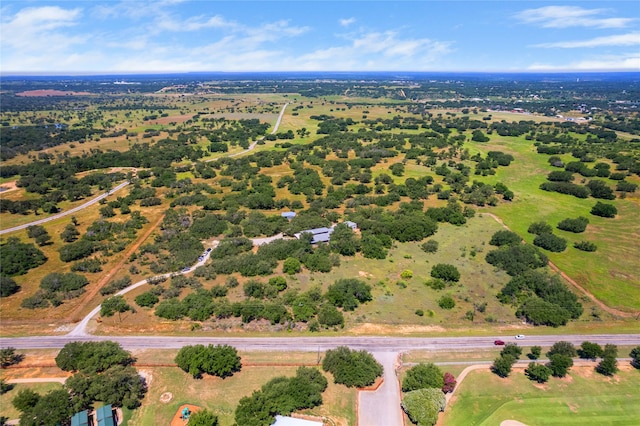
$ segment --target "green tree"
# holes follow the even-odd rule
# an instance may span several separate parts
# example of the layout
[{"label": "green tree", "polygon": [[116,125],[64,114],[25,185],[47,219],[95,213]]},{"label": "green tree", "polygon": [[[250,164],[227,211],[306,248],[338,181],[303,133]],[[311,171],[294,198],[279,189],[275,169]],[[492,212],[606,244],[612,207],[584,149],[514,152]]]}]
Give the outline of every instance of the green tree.
[{"label": "green tree", "polygon": [[24,355],[16,352],[16,349],[13,347],[8,347],[0,349],[0,367],[3,368],[16,364],[22,361],[24,357]]},{"label": "green tree", "polygon": [[538,235],[540,235],[552,233],[553,229],[550,225],[543,221],[539,221],[541,222],[535,222],[531,224],[528,228],[528,233]]},{"label": "green tree", "polygon": [[334,377],[334,382],[345,385],[349,387],[364,387],[373,384],[376,379],[382,375],[383,371],[382,365],[378,363],[372,355],[365,351],[353,351],[347,347],[341,346],[335,349],[327,351],[322,362],[322,367],[324,371],[331,372]]},{"label": "green tree", "polygon": [[116,313],[118,313],[119,320],[121,321],[121,313],[128,311],[133,309],[126,301],[123,296],[114,296],[104,300],[101,305],[100,314],[101,316],[108,317],[112,316]]},{"label": "green tree", "polygon": [[444,383],[442,371],[433,363],[421,363],[408,370],[402,382],[402,391],[407,392],[424,388],[437,388],[441,389],[443,387]]},{"label": "green tree", "polygon": [[344,326],[344,315],[334,306],[330,304],[322,305],[318,312],[318,323],[327,327]]},{"label": "green tree", "polygon": [[329,242],[331,250],[344,256],[354,256],[359,249],[359,244],[353,231],[350,227],[343,223],[342,223],[335,226]]},{"label": "green tree", "polygon": [[104,371],[114,365],[130,365],[136,360],[117,343],[112,341],[104,341],[102,342],[71,342],[66,344],[57,355],[55,360],[58,367],[65,371],[80,371],[89,374],[94,374]]},{"label": "green tree", "polygon": [[550,361],[547,365],[550,369],[554,377],[565,377],[569,370],[573,365],[573,361],[571,357],[562,353],[554,353],[548,357]]},{"label": "green tree", "polygon": [[198,411],[191,414],[188,422],[190,426],[218,426],[219,422],[217,416],[214,415],[214,413],[206,409],[203,409]]},{"label": "green tree", "polygon": [[70,418],[73,413],[72,405],[70,399],[70,394],[65,390],[61,389],[52,391],[40,397],[38,401],[33,408],[23,412],[20,418],[20,425],[25,426],[55,426],[61,424],[68,424]]},{"label": "green tree", "polygon": [[5,243],[0,245],[0,258],[2,261],[0,264],[0,275],[13,276],[26,274],[28,270],[35,268],[45,263],[47,259],[43,252],[38,249],[32,244],[21,243],[19,239],[15,237],[9,237]]},{"label": "green tree", "polygon": [[503,348],[500,353],[501,356],[509,355],[514,357],[516,360],[519,359],[522,353],[522,348],[516,344],[511,343],[507,343]]},{"label": "green tree", "polygon": [[445,395],[440,389],[432,388],[425,388],[412,391],[404,395],[401,405],[403,409],[407,414],[412,422],[420,426],[434,426],[438,419],[438,413],[445,410],[446,402]]},{"label": "green tree", "polygon": [[333,306],[341,307],[346,311],[350,311],[355,309],[359,303],[364,303],[372,300],[371,287],[363,281],[355,278],[347,278],[343,279],[339,279],[329,286],[325,295],[325,297]]},{"label": "green tree", "polygon": [[138,306],[145,307],[152,307],[157,303],[159,302],[159,298],[157,295],[150,291],[142,293],[135,298],[135,302]]},{"label": "green tree", "polygon": [[530,352],[527,355],[528,358],[534,360],[539,359],[539,358],[541,354],[542,350],[541,346],[533,346],[530,348]]},{"label": "green tree", "polygon": [[200,345],[184,346],[175,357],[175,361],[179,368],[196,378],[201,377],[203,373],[224,378],[232,376],[236,372],[240,371],[241,367],[241,360],[234,347],[227,345],[208,346]]},{"label": "green tree", "polygon": [[[4,394],[13,389],[14,385],[6,382],[5,379],[0,379],[0,395]],[[0,424],[1,426],[1,422]]]},{"label": "green tree", "polygon": [[617,366],[617,357],[618,353],[617,346],[612,344],[606,344],[602,352],[602,356],[603,358],[600,363],[596,367],[596,372],[608,376],[612,376],[619,370]]},{"label": "green tree", "polygon": [[572,358],[577,356],[577,351],[575,347],[572,343],[565,341],[559,341],[554,343],[550,349],[547,353],[547,357],[550,357],[555,354],[562,354]]},{"label": "green tree", "polygon": [[11,277],[0,275],[0,297],[7,297],[18,292],[20,288],[15,281]]},{"label": "green tree", "polygon": [[545,233],[536,236],[533,243],[537,246],[552,252],[561,252],[565,250],[567,245],[567,240],[563,238],[557,236],[551,233]]},{"label": "green tree", "polygon": [[598,357],[602,356],[603,350],[599,344],[586,341],[581,343],[581,347],[577,351],[578,355],[584,359],[592,359],[595,361]]},{"label": "green tree", "polygon": [[637,346],[631,350],[629,355],[632,359],[631,364],[636,368],[640,368],[640,346]]},{"label": "green tree", "polygon": [[437,264],[432,267],[431,272],[431,277],[449,282],[458,282],[460,278],[460,273],[454,265],[446,264]]},{"label": "green tree", "polygon": [[285,273],[291,275],[293,275],[301,271],[301,263],[299,259],[293,257],[289,257],[284,260],[282,269],[284,274]]},{"label": "green tree", "polygon": [[525,370],[525,375],[531,380],[535,381],[539,383],[543,383],[547,382],[552,372],[550,368],[542,364],[531,362]]},{"label": "green tree", "polygon": [[501,230],[494,233],[489,243],[491,245],[497,246],[510,245],[514,245],[521,244],[522,239],[519,235],[514,232],[507,230]]},{"label": "green tree", "polygon": [[30,389],[23,389],[18,392],[18,394],[13,398],[12,402],[13,406],[18,410],[24,412],[31,410],[36,405],[40,398],[40,395],[34,391]]},{"label": "green tree", "polygon": [[493,372],[500,377],[505,378],[511,373],[512,366],[516,362],[516,358],[511,355],[503,355],[505,356],[500,356],[495,359],[493,364],[491,368],[492,372]]}]

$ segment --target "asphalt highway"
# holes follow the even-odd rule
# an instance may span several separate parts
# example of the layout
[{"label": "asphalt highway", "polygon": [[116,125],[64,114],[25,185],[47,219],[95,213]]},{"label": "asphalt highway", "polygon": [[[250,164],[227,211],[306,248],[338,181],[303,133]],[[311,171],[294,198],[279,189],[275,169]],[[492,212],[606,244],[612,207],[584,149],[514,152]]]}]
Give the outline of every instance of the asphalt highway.
[{"label": "asphalt highway", "polygon": [[640,334],[595,334],[591,335],[546,335],[528,336],[522,340],[517,340],[512,336],[499,335],[487,337],[413,337],[367,336],[271,337],[214,337],[184,336],[98,336],[91,335],[79,336],[68,335],[56,336],[7,337],[0,339],[0,348],[13,347],[19,349],[52,349],[61,348],[67,343],[73,341],[92,341],[111,340],[119,343],[127,350],[138,349],[180,348],[186,345],[203,344],[227,344],[245,351],[323,351],[340,346],[347,346],[356,350],[366,350],[372,352],[402,352],[414,350],[452,351],[494,347],[494,340],[499,339],[509,343],[516,343],[522,346],[549,346],[558,341],[568,341],[578,346],[584,341],[596,342],[602,345],[609,344],[632,346],[640,345]]}]

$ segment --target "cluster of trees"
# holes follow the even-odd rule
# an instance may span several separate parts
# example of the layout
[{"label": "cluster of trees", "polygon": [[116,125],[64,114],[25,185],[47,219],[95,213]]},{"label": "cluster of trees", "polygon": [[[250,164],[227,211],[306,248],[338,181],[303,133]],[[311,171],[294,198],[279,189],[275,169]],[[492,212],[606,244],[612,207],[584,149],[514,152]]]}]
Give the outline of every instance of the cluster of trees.
[{"label": "cluster of trees", "polygon": [[76,412],[92,408],[97,401],[118,407],[136,408],[147,390],[144,380],[131,365],[134,359],[116,343],[108,341],[103,342],[74,342],[66,344],[56,358],[56,363],[61,370],[74,372],[74,375],[68,378],[63,389],[51,391],[42,396],[29,389],[22,390],[13,398],[13,405],[21,412],[20,425],[41,425],[68,424],[69,418]]},{"label": "cluster of trees", "polygon": [[[517,307],[516,315],[536,325],[547,325],[556,327],[565,324],[571,319],[577,319],[583,312],[583,308],[577,298],[557,276],[550,276],[535,269],[546,266],[548,259],[534,247],[521,243],[521,237],[510,231],[502,230],[495,233],[490,240],[490,245],[498,245],[500,249],[489,252],[486,257],[487,262],[503,269],[513,278],[499,291],[498,298],[502,303],[508,303]],[[545,235],[553,228],[544,222],[537,222],[528,227],[530,232]]]},{"label": "cluster of trees", "polygon": [[268,426],[274,423],[276,415],[288,415],[294,411],[318,406],[322,404],[322,395],[328,384],[327,380],[317,368],[299,367],[294,377],[277,377],[269,381],[258,390],[253,392],[251,396],[241,398],[235,412],[235,421],[237,425],[258,426]]},{"label": "cluster of trees", "polygon": [[554,252],[561,252],[565,250],[567,245],[566,239],[554,235],[551,226],[544,222],[536,222],[529,225],[528,232],[536,235],[533,244],[544,249]]},{"label": "cluster of trees", "polygon": [[85,276],[71,272],[67,273],[52,272],[43,277],[40,283],[40,289],[33,295],[22,300],[21,306],[28,309],[45,308],[51,305],[55,307],[61,305],[64,300],[75,298],[84,293],[84,287],[90,283]]},{"label": "cluster of trees", "polygon": [[2,261],[0,265],[0,275],[7,277],[26,274],[29,270],[37,267],[45,263],[47,259],[43,252],[30,243],[22,243],[17,237],[9,237],[6,242],[0,244],[0,257]]}]

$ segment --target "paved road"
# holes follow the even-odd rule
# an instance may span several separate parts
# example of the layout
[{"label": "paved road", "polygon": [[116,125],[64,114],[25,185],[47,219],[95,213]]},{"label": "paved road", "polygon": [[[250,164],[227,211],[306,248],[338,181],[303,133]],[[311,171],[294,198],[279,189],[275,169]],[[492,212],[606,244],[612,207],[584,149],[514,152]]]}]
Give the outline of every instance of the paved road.
[{"label": "paved road", "polygon": [[[391,352],[396,353],[414,350],[432,350],[436,351],[470,349],[494,347],[493,341],[499,338],[508,342],[516,342],[513,337],[505,336],[477,337],[403,337],[381,336],[341,336],[295,337],[210,337],[198,336],[193,336],[95,336],[91,335],[79,336],[74,335],[15,337],[0,338],[0,347],[14,347],[18,349],[30,349],[61,348],[67,343],[73,341],[94,341],[111,340],[119,342],[126,350],[168,348],[178,349],[186,345],[201,344],[228,344],[245,351],[305,351],[312,352],[323,351],[340,346],[346,346],[358,350],[366,350],[373,353]],[[578,345],[587,340],[603,345],[609,343],[618,345],[635,346],[640,345],[640,334],[595,334],[593,335],[549,335],[529,336],[524,340],[517,341],[520,346],[549,346],[558,341],[563,340]]]},{"label": "paved road", "polygon": [[109,195],[115,193],[129,184],[129,182],[125,181],[110,190],[87,202],[79,206],[73,208],[69,210],[61,212],[49,217],[38,220],[25,224],[6,229],[0,230],[0,235],[24,229],[28,227],[33,225],[37,225],[58,219],[62,217],[70,215],[88,207],[96,203],[105,198]]}]

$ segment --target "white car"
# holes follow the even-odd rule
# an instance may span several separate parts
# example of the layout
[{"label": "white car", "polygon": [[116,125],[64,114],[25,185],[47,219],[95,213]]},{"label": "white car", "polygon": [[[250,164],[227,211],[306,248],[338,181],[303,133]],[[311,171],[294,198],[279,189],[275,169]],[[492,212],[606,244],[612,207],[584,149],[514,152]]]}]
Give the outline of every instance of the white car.
[{"label": "white car", "polygon": [[516,334],[515,339],[520,340],[524,339],[525,337],[525,335],[520,334],[518,335],[517,336]]}]

